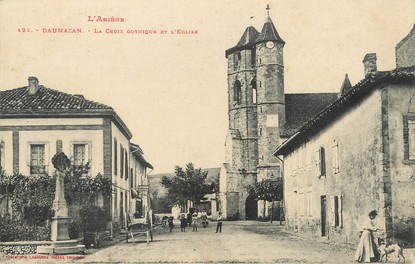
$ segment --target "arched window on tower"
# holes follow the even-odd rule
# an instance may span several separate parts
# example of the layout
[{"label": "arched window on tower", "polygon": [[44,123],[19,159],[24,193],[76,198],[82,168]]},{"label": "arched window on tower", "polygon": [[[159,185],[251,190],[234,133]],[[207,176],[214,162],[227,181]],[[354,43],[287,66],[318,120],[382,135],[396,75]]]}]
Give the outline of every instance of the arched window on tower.
[{"label": "arched window on tower", "polygon": [[241,84],[239,80],[237,80],[234,85],[234,101],[238,103],[236,104],[241,104]]},{"label": "arched window on tower", "polygon": [[251,82],[252,90],[252,103],[255,104],[257,103],[257,87],[256,78],[253,78]]}]

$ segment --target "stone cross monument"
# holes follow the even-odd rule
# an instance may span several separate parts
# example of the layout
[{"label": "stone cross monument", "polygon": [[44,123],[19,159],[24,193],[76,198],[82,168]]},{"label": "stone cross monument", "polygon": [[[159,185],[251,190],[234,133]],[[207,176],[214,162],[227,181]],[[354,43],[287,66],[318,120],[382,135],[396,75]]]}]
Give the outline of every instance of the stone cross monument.
[{"label": "stone cross monument", "polygon": [[54,216],[52,217],[51,230],[51,246],[40,246],[36,249],[38,254],[77,254],[82,253],[85,249],[85,245],[78,245],[76,240],[70,240],[68,229],[70,218],[68,215],[68,210],[65,197],[64,196],[64,179],[66,172],[70,165],[70,161],[64,152],[59,152],[52,158],[52,162],[56,171],[56,185],[55,196],[52,208],[54,212]]}]

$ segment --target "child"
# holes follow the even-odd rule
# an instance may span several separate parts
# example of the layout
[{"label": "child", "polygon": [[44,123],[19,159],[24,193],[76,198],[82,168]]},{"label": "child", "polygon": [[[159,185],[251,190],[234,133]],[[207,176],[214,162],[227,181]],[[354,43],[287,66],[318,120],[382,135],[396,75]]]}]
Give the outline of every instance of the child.
[{"label": "child", "polygon": [[217,224],[216,233],[218,233],[218,230],[221,234],[222,226],[222,214],[220,211],[217,219]]},{"label": "child", "polygon": [[198,220],[197,215],[198,214],[194,213],[193,212],[192,219],[193,232],[196,231],[197,233],[197,228]]},{"label": "child", "polygon": [[168,224],[170,231],[171,233],[174,227],[173,220],[174,220],[173,216],[170,216],[168,219]]},{"label": "child", "polygon": [[181,232],[185,232],[185,231],[187,224],[187,219],[185,218],[185,214],[182,214],[180,221]]}]

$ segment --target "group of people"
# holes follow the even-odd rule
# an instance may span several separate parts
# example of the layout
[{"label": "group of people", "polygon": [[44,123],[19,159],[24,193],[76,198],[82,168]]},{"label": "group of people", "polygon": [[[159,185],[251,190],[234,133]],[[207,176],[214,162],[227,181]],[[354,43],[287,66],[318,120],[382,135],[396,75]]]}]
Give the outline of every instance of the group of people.
[{"label": "group of people", "polygon": [[[206,227],[207,223],[207,214],[205,210],[199,211],[199,213],[196,209],[193,213],[189,213],[187,219],[185,214],[182,214],[180,218],[180,224],[181,232],[185,232],[186,231],[186,227],[192,227],[192,229],[193,233],[198,231],[198,227],[201,221],[204,227]],[[222,230],[222,213],[220,212],[218,213],[217,222],[216,233],[221,232]],[[174,219],[172,215],[168,219],[168,225],[171,233],[174,227],[174,222],[173,224]]]}]

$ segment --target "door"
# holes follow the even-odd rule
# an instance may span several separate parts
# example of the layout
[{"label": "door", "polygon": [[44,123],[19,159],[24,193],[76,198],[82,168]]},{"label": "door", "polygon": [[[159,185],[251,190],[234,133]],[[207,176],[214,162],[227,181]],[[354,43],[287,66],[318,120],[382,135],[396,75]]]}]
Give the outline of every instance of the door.
[{"label": "door", "polygon": [[326,220],[327,214],[326,216],[327,205],[326,196],[324,195],[325,196],[321,196],[321,236],[326,236]]}]

